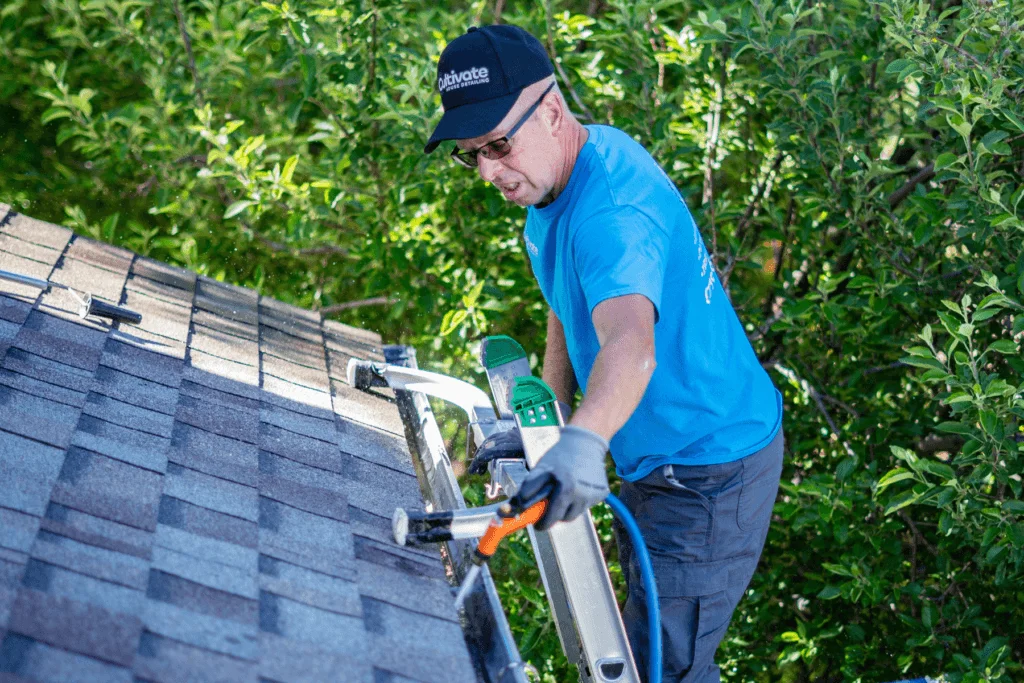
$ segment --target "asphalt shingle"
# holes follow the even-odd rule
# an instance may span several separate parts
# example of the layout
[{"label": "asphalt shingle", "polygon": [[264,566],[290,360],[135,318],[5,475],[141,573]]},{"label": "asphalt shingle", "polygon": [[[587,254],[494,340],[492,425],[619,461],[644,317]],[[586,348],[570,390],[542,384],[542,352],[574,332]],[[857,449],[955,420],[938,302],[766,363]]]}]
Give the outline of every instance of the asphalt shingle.
[{"label": "asphalt shingle", "polygon": [[[335,652],[291,635],[284,636],[262,630],[259,636],[262,655],[259,670],[263,681],[299,682],[332,680],[341,677],[347,683],[372,683],[372,665],[367,661],[366,652],[361,646],[365,640],[361,636],[353,645],[352,652],[347,654]],[[349,622],[341,616],[338,637],[343,639],[348,631]],[[293,617],[286,608],[284,617]]]},{"label": "asphalt shingle", "polygon": [[247,486],[256,486],[258,479],[259,460],[256,446],[229,437],[225,437],[179,422],[175,426],[167,456],[170,461],[188,468]]},{"label": "asphalt shingle", "polygon": [[165,438],[170,438],[174,421],[174,416],[110,397],[101,393],[91,392],[88,397],[82,409],[84,414],[99,418],[108,422],[125,427],[129,427],[140,432]]},{"label": "asphalt shingle", "polygon": [[8,234],[25,241],[55,249],[59,251],[63,251],[71,239],[73,234],[69,229],[29,217],[23,214],[13,213],[6,220],[0,228],[0,232]]},{"label": "asphalt shingle", "polygon": [[236,621],[197,613],[160,600],[145,600],[141,619],[145,628],[150,632],[191,645],[245,660],[257,660],[260,655],[258,648],[258,624],[242,624]]},{"label": "asphalt shingle", "polygon": [[[22,257],[10,252],[0,251],[0,269],[21,275],[47,281],[52,270],[52,264],[48,264]],[[29,302],[35,302],[41,294],[42,290],[32,285],[17,283],[3,279],[0,283],[0,290],[9,296],[17,297]]]},{"label": "asphalt shingle", "polygon": [[258,494],[256,489],[200,472],[174,463],[169,463],[164,484],[164,491],[166,495],[213,511],[255,522],[259,520],[258,505]]},{"label": "asphalt shingle", "polygon": [[83,414],[79,420],[78,427],[72,438],[73,445],[158,473],[166,471],[167,453],[170,440],[167,438],[124,427],[90,415]]},{"label": "asphalt shingle", "polygon": [[6,296],[0,291],[0,320],[19,325],[23,323],[28,316],[32,309],[31,303],[23,300]]},{"label": "asphalt shingle", "polygon": [[243,570],[251,575],[257,565],[258,552],[253,548],[205,535],[187,527],[179,528],[171,524],[162,524],[158,526],[155,542],[155,548],[162,548],[174,551],[185,556],[199,558],[215,558],[216,562]]},{"label": "asphalt shingle", "polygon": [[22,580],[23,586],[46,593],[52,597],[61,597],[102,608],[106,611],[118,614],[136,614],[139,610],[143,596],[142,592],[119,584],[99,579],[32,558],[28,560]]},{"label": "asphalt shingle", "polygon": [[159,524],[182,530],[192,534],[249,548],[257,548],[258,528],[255,522],[211,510],[165,494],[159,503]]},{"label": "asphalt shingle", "polygon": [[351,580],[319,572],[315,570],[295,565],[267,555],[261,555],[259,559],[259,581],[261,590],[305,604],[341,614],[353,616],[361,616],[361,607],[358,584]]},{"label": "asphalt shingle", "polygon": [[133,262],[134,254],[127,250],[108,244],[79,237],[72,240],[65,253],[66,257],[81,261],[92,266],[102,268],[114,274],[127,274]]},{"label": "asphalt shingle", "polygon": [[5,386],[0,386],[0,429],[60,448],[66,448],[69,444],[79,412],[78,408],[42,398]]},{"label": "asphalt shingle", "polygon": [[64,457],[61,449],[34,441],[9,433],[0,431],[0,482],[5,482],[0,488],[0,506],[36,516],[42,516],[47,506],[52,488],[60,472]]},{"label": "asphalt shingle", "polygon": [[0,232],[0,252],[6,252],[27,259],[36,261],[52,267],[61,256],[60,250],[27,242],[7,233]]},{"label": "asphalt shingle", "polygon": [[130,666],[141,631],[141,624],[135,615],[113,613],[94,605],[24,587],[19,593],[10,617],[9,631],[23,635],[53,646],[124,666]]},{"label": "asphalt shingle", "polygon": [[39,517],[12,509],[0,506],[0,548],[4,548],[22,553],[28,552],[39,528]]},{"label": "asphalt shingle", "polygon": [[151,557],[152,535],[145,530],[100,517],[52,502],[46,507],[45,516],[40,522],[42,530],[90,545],[146,560]]},{"label": "asphalt shingle", "polygon": [[258,601],[191,581],[171,573],[153,569],[150,573],[146,594],[148,598],[175,605],[193,612],[245,624],[255,623],[258,613]]},{"label": "asphalt shingle", "polygon": [[172,549],[158,546],[154,548],[152,565],[154,569],[200,585],[251,600],[258,600],[258,580],[253,574],[251,567],[240,567],[222,562],[217,556],[200,556],[182,553]]},{"label": "asphalt shingle", "polygon": [[[178,392],[172,387],[144,379],[101,364],[96,371],[91,389],[93,393],[167,416],[173,416],[177,410]],[[118,422],[110,418],[103,418],[109,421]],[[104,358],[108,357],[105,353]]]},{"label": "asphalt shingle", "polygon": [[2,367],[7,370],[51,384],[84,394],[88,392],[92,384],[93,373],[78,367],[61,362],[20,349],[11,348],[3,359]]},{"label": "asphalt shingle", "polygon": [[344,615],[311,606],[265,591],[261,591],[259,605],[259,619],[260,631],[286,637],[311,644],[325,651],[353,657],[364,651],[364,624],[361,615]]},{"label": "asphalt shingle", "polygon": [[67,681],[78,683],[132,683],[133,678],[130,669],[50,646],[19,634],[11,633],[4,639],[0,654],[0,672],[10,671],[9,678],[1,678],[6,674],[0,673],[0,679],[7,683],[42,681],[49,683],[63,683]]},{"label": "asphalt shingle", "polygon": [[8,387],[44,399],[78,408],[82,408],[86,401],[87,394],[83,392],[72,390],[58,384],[54,384],[36,379],[30,376],[0,368],[0,385]]},{"label": "asphalt shingle", "polygon": [[155,530],[162,487],[162,476],[149,470],[73,446],[67,453],[57,482],[51,495],[53,502],[115,522],[150,531]]},{"label": "asphalt shingle", "polygon": [[[109,302],[117,303],[120,299],[124,281],[127,276],[127,266],[114,275],[105,269],[80,260],[65,256],[54,270],[49,279],[53,283],[66,285],[79,292],[85,292],[101,298]],[[77,310],[77,300],[72,296],[67,296],[65,292],[53,292],[66,300],[67,304],[58,307],[68,310]]]},{"label": "asphalt shingle", "polygon": [[274,425],[264,422],[259,424],[259,439],[258,444],[261,451],[266,451],[310,466],[341,473],[341,458],[337,448],[333,444],[280,428]]},{"label": "asphalt shingle", "polygon": [[[351,356],[380,360],[380,335],[328,321],[313,312],[162,264],[7,211],[0,204],[0,266],[85,290],[143,314],[142,325],[127,325],[77,317],[77,302],[63,290],[0,288],[0,602],[0,680],[177,681],[183,680],[272,682],[336,680],[372,683],[439,680],[447,666],[458,682],[469,660],[437,548],[398,548],[391,539],[390,518],[395,506],[422,506],[399,414],[386,389],[370,396],[345,385],[345,365]],[[427,628],[431,646],[410,652],[430,665],[384,651],[418,642]]]},{"label": "asphalt shingle", "polygon": [[[172,388],[176,388],[181,384],[182,369],[181,364],[177,359],[145,349],[137,345],[129,344],[110,337],[105,346],[100,363],[101,367],[115,370],[140,379]],[[152,394],[158,392],[157,388],[144,384],[139,384],[146,389],[143,393]],[[98,371],[98,378],[103,379],[102,371]]]},{"label": "asphalt shingle", "polygon": [[209,683],[257,683],[256,666],[253,662],[240,659],[186,644],[148,631],[143,631],[134,665],[135,672],[141,678],[159,683],[179,683],[183,681],[203,681]]},{"label": "asphalt shingle", "polygon": [[191,293],[195,291],[196,275],[190,271],[172,267],[164,263],[143,257],[137,257],[132,264],[131,273],[134,278],[144,278],[180,289],[189,293],[187,300],[191,301]]},{"label": "asphalt shingle", "polygon": [[263,400],[289,409],[296,412],[301,412],[315,417],[328,418],[332,410],[330,392],[305,387],[269,374],[264,374],[262,378]]},{"label": "asphalt shingle", "polygon": [[149,568],[149,563],[141,558],[95,546],[44,530],[39,533],[32,550],[32,557],[52,565],[75,571],[105,581],[141,591],[145,590]]}]

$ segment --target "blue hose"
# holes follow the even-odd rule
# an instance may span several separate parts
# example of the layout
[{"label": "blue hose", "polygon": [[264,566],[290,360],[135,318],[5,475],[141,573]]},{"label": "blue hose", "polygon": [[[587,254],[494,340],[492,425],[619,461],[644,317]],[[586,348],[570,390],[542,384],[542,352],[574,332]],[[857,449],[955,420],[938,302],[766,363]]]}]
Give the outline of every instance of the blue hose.
[{"label": "blue hose", "polygon": [[[633,547],[633,551],[638,561],[647,603],[649,639],[649,653],[648,676],[649,683],[662,683],[662,639],[660,609],[652,562],[646,545],[636,521],[626,507],[616,495],[609,493],[605,500],[615,515],[628,532]],[[623,567],[623,572],[629,571],[627,567]]]}]

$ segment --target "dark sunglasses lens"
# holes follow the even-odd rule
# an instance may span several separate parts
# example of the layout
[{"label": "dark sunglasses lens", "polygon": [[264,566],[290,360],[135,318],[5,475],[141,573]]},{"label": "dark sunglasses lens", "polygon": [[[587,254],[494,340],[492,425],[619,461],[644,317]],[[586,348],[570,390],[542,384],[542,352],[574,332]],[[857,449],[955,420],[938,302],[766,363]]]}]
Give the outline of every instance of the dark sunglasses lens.
[{"label": "dark sunglasses lens", "polygon": [[461,165],[472,168],[477,166],[477,157],[476,153],[470,152],[465,152],[456,147],[451,154],[452,158]]},{"label": "dark sunglasses lens", "polygon": [[500,139],[490,143],[481,148],[480,153],[486,158],[490,160],[496,160],[504,157],[509,153],[510,147],[510,142],[506,139]]}]

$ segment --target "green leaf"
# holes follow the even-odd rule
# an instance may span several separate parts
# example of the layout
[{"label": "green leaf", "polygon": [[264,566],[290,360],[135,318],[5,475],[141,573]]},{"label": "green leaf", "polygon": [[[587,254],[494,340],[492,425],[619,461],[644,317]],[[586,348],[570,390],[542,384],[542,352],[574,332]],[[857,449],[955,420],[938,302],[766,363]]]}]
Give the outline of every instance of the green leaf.
[{"label": "green leaf", "polygon": [[849,566],[832,563],[826,563],[822,563],[822,568],[834,574],[842,576],[851,577],[851,578],[855,575]]},{"label": "green leaf", "polygon": [[886,69],[886,73],[891,74],[899,74],[909,67],[917,66],[915,61],[908,59],[897,59],[887,65]]},{"label": "green leaf", "polygon": [[845,457],[836,468],[835,475],[837,480],[841,482],[846,480],[855,470],[857,466],[857,459],[852,457]]},{"label": "green leaf", "polygon": [[900,361],[909,365],[920,368],[941,370],[945,370],[945,366],[939,361],[933,358],[925,358],[913,356],[908,356],[900,359]]},{"label": "green leaf", "polygon": [[940,154],[935,160],[934,165],[935,170],[940,170],[949,166],[961,159],[961,157],[955,154],[948,152]]},{"label": "green leaf", "polygon": [[77,128],[70,126],[63,126],[58,132],[55,139],[56,146],[59,146],[73,137],[81,135],[81,133]]},{"label": "green leaf", "polygon": [[1023,132],[1024,132],[1024,121],[1020,120],[1022,119],[1009,110],[1003,109],[1002,112],[1007,119]]},{"label": "green leaf", "polygon": [[981,141],[985,146],[991,149],[993,145],[1009,136],[1008,132],[1001,130],[993,130],[986,134]]},{"label": "green leaf", "polygon": [[878,482],[876,486],[876,491],[881,491],[895,483],[909,479],[915,479],[915,473],[902,468],[895,468],[885,474]]},{"label": "green leaf", "polygon": [[840,588],[832,585],[828,585],[818,592],[817,597],[824,600],[831,600],[839,597],[842,593]]},{"label": "green leaf", "polygon": [[249,207],[257,203],[257,202],[249,200],[240,200],[233,203],[228,207],[223,216],[223,219],[228,219],[237,215]]},{"label": "green leaf", "polygon": [[940,423],[936,427],[937,430],[952,433],[968,436],[972,435],[973,431],[970,427],[959,422],[948,421]]},{"label": "green leaf", "polygon": [[964,120],[963,116],[959,114],[947,114],[946,119],[951,128],[952,128],[966,140],[969,140],[972,129],[972,125],[968,122]]},{"label": "green leaf", "polygon": [[919,460],[916,454],[908,449],[899,446],[891,445],[890,448],[891,453],[897,458],[907,463],[912,466]]},{"label": "green leaf", "polygon": [[287,159],[283,168],[281,175],[281,184],[291,184],[293,175],[299,159],[297,155],[293,155]]},{"label": "green leaf", "polygon": [[67,109],[60,107],[52,107],[44,111],[41,117],[41,123],[46,124],[62,118],[70,118],[71,114]]},{"label": "green leaf", "polygon": [[884,515],[889,515],[898,511],[914,503],[921,498],[921,494],[915,493],[912,489],[899,494],[891,500],[884,510]]},{"label": "green leaf", "polygon": [[980,413],[980,421],[985,432],[991,436],[996,434],[999,424],[999,420],[995,412],[990,410],[982,410]]},{"label": "green leaf", "polygon": [[999,340],[993,343],[986,349],[986,353],[992,351],[1006,355],[1017,354],[1017,346],[1015,342],[1007,339]]},{"label": "green leaf", "polygon": [[925,603],[921,608],[922,624],[928,629],[932,629],[933,626],[938,613],[935,607],[929,603]]},{"label": "green leaf", "polygon": [[939,461],[922,458],[917,464],[920,469],[932,474],[938,476],[945,481],[955,478],[955,473],[952,467]]}]

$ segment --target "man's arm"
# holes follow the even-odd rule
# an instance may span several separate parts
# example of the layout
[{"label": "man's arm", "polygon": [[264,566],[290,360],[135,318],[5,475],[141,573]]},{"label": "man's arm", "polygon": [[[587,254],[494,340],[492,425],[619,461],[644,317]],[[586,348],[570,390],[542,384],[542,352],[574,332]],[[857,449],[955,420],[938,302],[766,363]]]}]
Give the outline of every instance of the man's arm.
[{"label": "man's arm", "polygon": [[547,329],[547,337],[543,368],[542,379],[554,392],[558,400],[571,407],[578,386],[574,372],[568,355],[563,326],[553,311],[549,310]]},{"label": "man's arm", "polygon": [[654,325],[654,306],[648,298],[640,293],[605,299],[594,308],[592,316],[600,347],[588,380],[588,390],[580,406],[572,417],[570,424],[589,429],[609,441],[626,422],[635,410],[643,396],[655,368]]},{"label": "man's arm", "polygon": [[[655,365],[653,326],[655,315],[654,306],[645,295],[633,294],[608,299],[595,306],[592,316],[601,348],[597,356],[588,381],[588,390],[581,406],[561,432],[560,437],[523,481],[516,495],[519,504],[523,504],[542,492],[545,486],[553,486],[544,515],[535,525],[538,530],[547,530],[556,522],[575,519],[593,505],[606,497],[609,491],[605,463],[610,439],[625,423],[635,410],[645,392]],[[545,367],[545,380],[558,381],[559,375]]]}]

